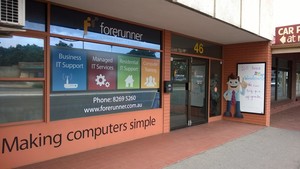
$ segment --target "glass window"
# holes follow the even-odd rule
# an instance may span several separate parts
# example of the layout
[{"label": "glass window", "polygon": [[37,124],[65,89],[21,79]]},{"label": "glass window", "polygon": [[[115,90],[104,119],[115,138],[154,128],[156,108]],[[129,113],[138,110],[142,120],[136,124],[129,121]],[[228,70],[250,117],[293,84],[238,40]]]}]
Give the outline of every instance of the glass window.
[{"label": "glass window", "polygon": [[11,38],[0,38],[0,78],[40,78],[44,77],[44,41],[43,39],[24,37],[18,36],[14,36]]},{"label": "glass window", "polygon": [[211,68],[210,72],[211,76],[210,81],[210,116],[216,116],[221,115],[221,93],[220,95],[221,89],[221,74],[222,66],[220,63],[220,61],[211,60]]},{"label": "glass window", "polygon": [[[44,83],[43,79],[38,82],[36,78],[44,78],[44,40],[42,39],[17,36],[13,36],[10,38],[0,38],[0,124],[5,123],[38,120],[43,120],[44,116]],[[34,79],[36,81],[25,81],[21,78]],[[18,78],[9,81],[7,78]]]},{"label": "glass window", "polygon": [[297,73],[296,74],[296,96],[300,96],[300,72],[299,72]]},{"label": "glass window", "polygon": [[44,86],[42,82],[29,82],[31,81],[21,82],[8,81],[2,82],[0,80],[0,124],[12,122],[30,121],[35,120],[43,120],[44,113],[44,109],[43,105],[44,101],[43,90],[44,90]]},{"label": "glass window", "polygon": [[42,31],[46,31],[46,4],[32,0],[26,0],[26,8],[25,23],[25,27],[23,28],[28,29]]},{"label": "glass window", "polygon": [[276,72],[277,72],[275,68],[272,68],[271,83],[271,99],[272,101],[276,99],[275,98],[276,93],[275,95],[276,91],[274,90],[277,90],[276,87],[277,89],[276,84],[277,84],[276,77],[277,77]]},{"label": "glass window", "polygon": [[290,98],[290,75],[289,73],[290,69],[289,65],[289,61],[285,59],[273,57],[272,60],[272,67],[271,86],[271,99],[272,101],[276,101],[285,100]]},{"label": "glass window", "polygon": [[278,71],[277,77],[278,76],[277,96],[277,100],[281,100],[288,99],[289,97],[289,75],[288,71],[284,71],[280,70],[282,71]]},{"label": "glass window", "polygon": [[62,39],[52,37],[50,40],[51,50],[51,84],[50,107],[50,121],[57,120],[98,115],[149,109],[160,108],[160,77],[161,53],[142,50],[87,42]]},{"label": "glass window", "polygon": [[[161,32],[157,30],[150,29],[145,27],[138,26],[119,21],[114,20],[94,15],[60,7],[56,6],[52,6],[51,9],[50,33],[57,34],[88,39],[92,39],[97,40],[114,43],[141,47],[160,50],[161,48]],[[76,18],[76,20],[70,20],[70,18]]]}]

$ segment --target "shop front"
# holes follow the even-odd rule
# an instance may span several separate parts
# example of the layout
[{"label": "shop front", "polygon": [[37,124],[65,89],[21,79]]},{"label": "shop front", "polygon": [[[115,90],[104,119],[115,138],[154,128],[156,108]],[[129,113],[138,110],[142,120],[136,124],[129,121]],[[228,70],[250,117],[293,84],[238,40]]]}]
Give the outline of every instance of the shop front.
[{"label": "shop front", "polygon": [[[50,2],[26,0],[26,23],[23,31],[13,32],[7,36],[0,36],[0,138],[1,144],[0,164],[5,168],[12,168],[112,145],[169,132],[176,129],[222,120],[229,120],[262,125],[269,125],[270,101],[270,87],[263,84],[270,83],[271,61],[270,46],[268,40],[198,13],[197,17],[208,24],[202,24],[210,29],[217,25],[223,26],[217,31],[212,31],[204,38],[197,34],[193,36],[184,34],[192,31],[177,31],[167,27],[154,25],[150,22],[132,22],[130,17],[121,19],[86,10],[63,5]],[[258,109],[241,104],[243,118],[223,116],[226,109],[226,101],[223,95],[227,89],[227,78],[231,73],[244,76],[243,80],[249,83],[245,102],[257,104]],[[195,12],[164,0],[162,3],[153,3],[159,7],[163,4],[171,9],[178,9],[184,14],[194,16]],[[221,31],[234,33],[242,39],[226,38],[227,34]],[[249,68],[251,75],[244,71]],[[183,25],[176,22],[179,28]],[[221,36],[214,36],[217,32]]]},{"label": "shop front", "polygon": [[26,32],[13,32],[10,37],[1,38],[0,83],[1,96],[0,100],[1,166],[5,168],[15,167],[119,143],[149,136],[163,133],[162,87],[162,30],[149,28],[109,18],[48,3],[36,1],[26,1]]}]

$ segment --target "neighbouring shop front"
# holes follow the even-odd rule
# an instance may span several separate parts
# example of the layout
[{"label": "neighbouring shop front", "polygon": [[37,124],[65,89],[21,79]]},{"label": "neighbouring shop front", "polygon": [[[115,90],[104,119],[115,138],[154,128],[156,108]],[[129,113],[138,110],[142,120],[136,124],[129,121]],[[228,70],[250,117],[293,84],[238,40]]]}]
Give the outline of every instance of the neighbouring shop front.
[{"label": "neighbouring shop front", "polygon": [[276,28],[275,41],[272,47],[272,76],[271,80],[272,98],[272,108],[278,108],[285,104],[293,103],[299,100],[300,94],[300,79],[299,81],[300,63],[299,57],[300,55],[299,45],[300,39],[300,33],[299,35],[300,24],[296,25],[291,25],[278,27]]}]

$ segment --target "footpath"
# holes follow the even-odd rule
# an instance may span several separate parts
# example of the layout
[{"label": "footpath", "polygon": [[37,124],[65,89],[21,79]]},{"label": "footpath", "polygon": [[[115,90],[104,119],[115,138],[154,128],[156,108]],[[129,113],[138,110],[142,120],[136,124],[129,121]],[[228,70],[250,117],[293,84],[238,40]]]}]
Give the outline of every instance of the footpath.
[{"label": "footpath", "polygon": [[205,151],[194,156],[178,162],[165,168],[166,169],[182,169],[186,168],[193,169],[256,169],[300,169],[300,115],[299,106],[272,115],[271,122],[271,127],[267,127],[258,131],[225,144],[216,148]]},{"label": "footpath", "polygon": [[300,105],[279,113],[273,114],[271,120],[271,127],[266,127],[255,125],[224,121],[220,121],[173,131],[166,134],[162,134],[107,147],[102,148],[34,164],[21,167],[23,169],[62,169],[66,169],[70,168],[75,169],[89,168],[94,169],[159,169],[163,168],[168,169],[203,169],[264,169],[300,169]]}]

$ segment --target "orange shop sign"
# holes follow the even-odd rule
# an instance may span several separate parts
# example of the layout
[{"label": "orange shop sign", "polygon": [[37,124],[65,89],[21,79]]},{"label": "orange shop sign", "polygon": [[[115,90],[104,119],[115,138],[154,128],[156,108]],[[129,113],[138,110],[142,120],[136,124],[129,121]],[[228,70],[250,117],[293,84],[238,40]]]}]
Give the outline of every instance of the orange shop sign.
[{"label": "orange shop sign", "polygon": [[287,44],[296,43],[300,43],[300,24],[296,25],[293,25],[280,27],[276,27],[275,44]]}]

